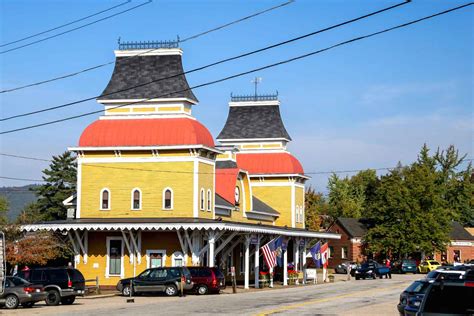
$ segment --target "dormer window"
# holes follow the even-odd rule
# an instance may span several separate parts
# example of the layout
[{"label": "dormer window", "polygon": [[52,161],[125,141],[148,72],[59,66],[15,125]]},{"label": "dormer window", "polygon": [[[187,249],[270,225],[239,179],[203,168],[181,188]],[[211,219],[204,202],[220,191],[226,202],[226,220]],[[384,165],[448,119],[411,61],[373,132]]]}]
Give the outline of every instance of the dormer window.
[{"label": "dormer window", "polygon": [[163,209],[166,210],[172,210],[173,208],[173,192],[171,188],[165,188],[163,192]]},{"label": "dormer window", "polygon": [[240,189],[237,185],[235,188],[235,204],[236,206],[240,205]]},{"label": "dormer window", "polygon": [[139,189],[136,189],[132,190],[132,209],[135,210],[140,210],[141,208],[141,192]]},{"label": "dormer window", "polygon": [[103,189],[101,192],[101,204],[100,209],[103,210],[109,210],[110,208],[110,193],[108,189]]}]

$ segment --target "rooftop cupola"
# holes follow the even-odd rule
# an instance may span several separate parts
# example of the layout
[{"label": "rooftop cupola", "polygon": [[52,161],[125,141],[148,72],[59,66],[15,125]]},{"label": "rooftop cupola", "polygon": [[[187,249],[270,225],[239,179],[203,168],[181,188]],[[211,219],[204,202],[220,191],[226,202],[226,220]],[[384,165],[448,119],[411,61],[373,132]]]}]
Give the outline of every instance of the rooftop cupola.
[{"label": "rooftop cupola", "polygon": [[229,113],[224,127],[216,139],[224,145],[233,145],[238,146],[240,150],[281,150],[286,148],[286,144],[292,139],[286,130],[280,114],[280,102],[278,99],[278,93],[273,94],[259,95],[235,95],[231,94],[231,102],[229,102]]},{"label": "rooftop cupola", "polygon": [[191,115],[191,106],[197,104],[198,100],[190,89],[183,70],[182,59],[183,50],[179,48],[179,41],[139,42],[123,42],[119,41],[119,47],[114,52],[116,57],[114,71],[107,86],[97,101],[105,106],[106,116],[115,116],[119,117],[131,115],[135,116],[178,115]]}]

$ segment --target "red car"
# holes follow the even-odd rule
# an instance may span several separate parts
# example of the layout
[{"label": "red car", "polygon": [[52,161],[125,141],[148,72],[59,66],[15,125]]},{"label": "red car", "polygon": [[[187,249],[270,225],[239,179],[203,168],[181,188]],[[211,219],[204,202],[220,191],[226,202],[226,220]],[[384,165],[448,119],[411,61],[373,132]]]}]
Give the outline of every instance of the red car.
[{"label": "red car", "polygon": [[225,289],[225,279],[224,275],[218,268],[214,267],[188,267],[192,277],[192,281],[194,284],[193,291],[200,295],[204,295],[208,293],[219,293],[221,289]]}]

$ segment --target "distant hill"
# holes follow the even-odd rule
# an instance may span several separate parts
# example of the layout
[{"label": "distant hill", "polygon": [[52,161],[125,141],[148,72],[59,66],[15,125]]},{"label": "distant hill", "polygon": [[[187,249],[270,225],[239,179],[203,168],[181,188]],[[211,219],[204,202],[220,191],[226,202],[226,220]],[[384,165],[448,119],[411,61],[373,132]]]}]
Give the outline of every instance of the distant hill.
[{"label": "distant hill", "polygon": [[0,187],[0,196],[6,197],[9,203],[9,207],[8,218],[11,220],[15,220],[21,212],[25,206],[37,200],[35,193],[30,190],[36,186],[32,185],[26,185],[28,186],[14,187]]}]

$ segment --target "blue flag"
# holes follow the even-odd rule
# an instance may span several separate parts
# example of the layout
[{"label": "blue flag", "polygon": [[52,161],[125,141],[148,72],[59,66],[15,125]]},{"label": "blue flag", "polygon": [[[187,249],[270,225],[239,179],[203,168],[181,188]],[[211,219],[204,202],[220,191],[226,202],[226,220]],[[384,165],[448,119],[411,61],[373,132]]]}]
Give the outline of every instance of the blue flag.
[{"label": "blue flag", "polygon": [[320,249],[321,251],[321,246],[320,242],[317,242],[310,250],[311,255],[314,262],[316,266],[316,268],[320,268],[321,266],[321,256]]},{"label": "blue flag", "polygon": [[283,267],[283,251],[286,251],[287,249],[288,242],[287,241],[282,235],[275,240],[276,252],[275,250],[277,262],[278,266]]}]

